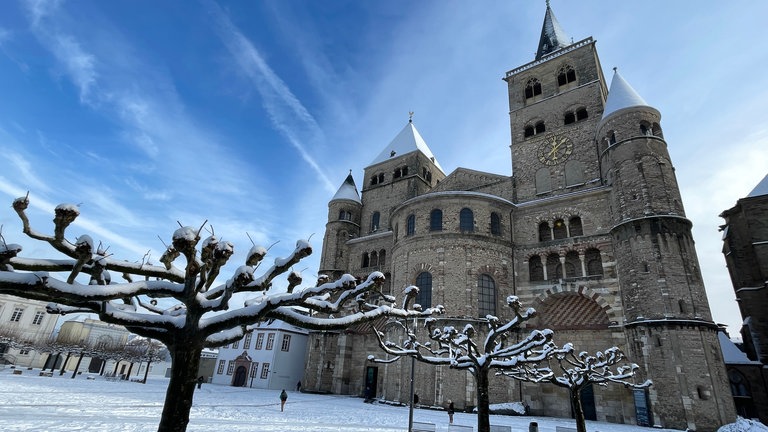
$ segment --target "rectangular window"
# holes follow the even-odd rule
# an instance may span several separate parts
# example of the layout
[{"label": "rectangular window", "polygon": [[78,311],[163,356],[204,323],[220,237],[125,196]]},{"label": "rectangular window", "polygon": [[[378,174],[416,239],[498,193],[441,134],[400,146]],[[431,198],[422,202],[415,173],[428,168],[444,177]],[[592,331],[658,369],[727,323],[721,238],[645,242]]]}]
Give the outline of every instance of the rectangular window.
[{"label": "rectangular window", "polygon": [[238,349],[239,345],[239,341],[235,341],[234,343],[233,341],[232,348],[234,349]]},{"label": "rectangular window", "polygon": [[32,324],[35,325],[41,325],[46,314],[45,312],[41,311],[37,311],[33,319]]},{"label": "rectangular window", "polygon": [[267,338],[266,349],[267,350],[272,350],[273,348],[274,343],[275,335],[274,333],[269,333]]},{"label": "rectangular window", "polygon": [[244,340],[244,344],[243,347],[245,350],[250,349],[252,337],[252,333],[247,333],[245,336]]},{"label": "rectangular window", "polygon": [[14,310],[10,319],[11,322],[19,322],[21,318],[24,311],[24,309],[19,307],[15,307]]},{"label": "rectangular window", "polygon": [[224,373],[225,361],[226,360],[219,360],[218,368],[217,373],[218,374],[220,375]]},{"label": "rectangular window", "polygon": [[283,338],[282,342],[281,351],[289,351],[291,336],[289,335],[284,335]]},{"label": "rectangular window", "polygon": [[255,348],[257,350],[261,350],[262,348],[264,338],[264,334],[263,333],[259,333],[258,335],[257,333],[257,338]]},{"label": "rectangular window", "polygon": [[19,355],[25,355],[23,356],[29,355],[30,351],[30,349],[20,349],[19,351]]},{"label": "rectangular window", "polygon": [[262,370],[260,378],[263,379],[269,378],[268,377],[270,364],[268,363],[264,363],[262,367]]},{"label": "rectangular window", "polygon": [[228,363],[227,371],[227,375],[232,375],[234,371],[235,363],[234,361],[230,360]]},{"label": "rectangular window", "polygon": [[251,378],[255,378],[257,374],[258,370],[259,363],[257,362],[253,362],[251,366],[250,376]]}]

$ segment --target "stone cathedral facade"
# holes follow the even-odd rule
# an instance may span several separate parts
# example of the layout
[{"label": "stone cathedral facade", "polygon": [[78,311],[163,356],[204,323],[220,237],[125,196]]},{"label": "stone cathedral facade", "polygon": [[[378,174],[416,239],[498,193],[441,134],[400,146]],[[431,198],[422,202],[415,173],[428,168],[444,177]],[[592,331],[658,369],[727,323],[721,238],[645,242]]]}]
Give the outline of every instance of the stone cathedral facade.
[{"label": "stone cathedral facade", "polygon": [[[487,314],[510,320],[504,300],[514,294],[539,313],[520,334],[535,328],[553,328],[557,345],[572,342],[579,351],[597,352],[617,345],[641,368],[640,377],[655,382],[647,392],[635,392],[618,385],[590,388],[582,395],[588,419],[706,431],[736,420],[718,340],[718,327],[712,320],[694,245],[662,129],[660,111],[646,103],[616,71],[609,90],[592,37],[574,42],[566,36],[548,4],[536,59],[506,73],[510,115],[512,176],[459,168],[447,175],[411,121],[365,169],[361,194],[350,174],[330,201],[320,271],[334,278],[346,272],[363,278],[372,271],[382,271],[388,280],[385,289],[398,296],[410,284],[420,287],[418,303],[427,306],[444,305],[451,323],[471,323],[480,330]],[[381,322],[337,332],[311,332],[303,386],[308,391],[361,395],[368,386],[379,399],[408,402],[410,393],[410,360],[375,365],[366,361],[368,354],[383,356],[371,331],[387,327]],[[422,406],[445,406],[450,398],[459,409],[474,407],[477,389],[469,373],[416,362],[414,386]],[[533,415],[572,416],[567,391],[549,384],[525,384],[503,377],[491,377],[490,403],[523,401]],[[421,340],[427,340],[422,324],[416,323]]]}]

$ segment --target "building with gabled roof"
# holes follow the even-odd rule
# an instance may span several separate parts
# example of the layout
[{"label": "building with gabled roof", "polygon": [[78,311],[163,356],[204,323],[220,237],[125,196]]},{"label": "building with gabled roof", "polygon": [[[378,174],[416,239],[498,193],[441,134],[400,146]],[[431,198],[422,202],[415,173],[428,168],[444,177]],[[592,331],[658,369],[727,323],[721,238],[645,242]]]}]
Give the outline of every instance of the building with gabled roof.
[{"label": "building with gabled roof", "polygon": [[[335,279],[345,272],[362,278],[376,270],[386,275],[385,293],[400,295],[405,286],[419,286],[417,303],[425,307],[444,305],[449,322],[468,324],[483,330],[489,314],[506,321],[512,317],[503,300],[513,295],[538,312],[520,335],[534,328],[551,328],[557,344],[573,343],[577,350],[593,353],[617,346],[639,367],[638,379],[653,379],[654,386],[638,393],[621,386],[589,387],[581,394],[587,419],[710,432],[736,419],[719,342],[718,327],[712,320],[692,236],[661,125],[661,112],[646,102],[615,69],[609,90],[592,37],[574,42],[566,36],[548,3],[536,58],[504,74],[509,100],[512,172],[509,177],[460,167],[447,175],[411,120],[364,170],[359,201],[351,174],[330,202],[319,271]],[[409,401],[410,362],[367,363],[367,355],[380,353],[372,328],[386,331],[389,341],[403,336],[379,322],[338,332],[311,332],[305,377],[306,390],[362,395],[369,387],[377,397],[401,402]],[[468,372],[416,363],[414,386],[422,405],[445,406],[450,398],[459,410],[476,406],[478,388]],[[523,384],[501,376],[490,380],[490,403],[521,401],[529,407],[531,415],[572,416],[568,391],[548,384]],[[414,330],[420,340],[427,340],[422,324]]]}]

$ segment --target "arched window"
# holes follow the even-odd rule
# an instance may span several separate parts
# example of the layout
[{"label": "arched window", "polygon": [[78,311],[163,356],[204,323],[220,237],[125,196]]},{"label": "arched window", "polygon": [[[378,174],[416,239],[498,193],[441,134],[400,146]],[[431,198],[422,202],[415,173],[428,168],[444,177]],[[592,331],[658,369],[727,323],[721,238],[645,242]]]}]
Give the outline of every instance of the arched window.
[{"label": "arched window", "polygon": [[344,210],[340,210],[339,215],[339,220],[342,220],[351,221],[352,217],[351,212]]},{"label": "arched window", "polygon": [[647,125],[643,123],[641,123],[640,126],[640,131],[641,135],[647,136],[651,135],[649,129]]},{"label": "arched window", "polygon": [[585,254],[585,258],[588,276],[603,276],[603,269],[601,255],[598,249],[591,248],[586,250]]},{"label": "arched window", "polygon": [[535,134],[535,130],[533,126],[531,125],[524,127],[524,137],[530,137],[534,135]]},{"label": "arched window", "polygon": [[527,81],[524,93],[525,93],[525,99],[529,99],[542,93],[542,88],[540,82],[535,78],[531,78]]},{"label": "arched window", "polygon": [[491,234],[496,236],[500,236],[501,234],[501,221],[500,217],[498,213],[492,212],[491,215],[490,226]]},{"label": "arched window", "polygon": [[364,252],[362,256],[362,260],[361,265],[362,268],[366,268],[370,266],[369,254],[366,252]]},{"label": "arched window", "polygon": [[478,279],[478,316],[482,318],[486,317],[487,315],[491,315],[495,316],[496,312],[496,289],[494,280],[489,275],[481,274]]},{"label": "arched window", "polygon": [[662,130],[659,124],[657,123],[653,123],[652,128],[652,134],[660,138],[663,138],[663,135]]},{"label": "arched window", "polygon": [[415,215],[412,214],[407,217],[406,224],[406,234],[407,236],[411,236],[415,234]]},{"label": "arched window", "polygon": [[535,133],[538,134],[545,132],[546,129],[543,121],[542,121],[535,123]]},{"label": "arched window", "polygon": [[751,397],[751,392],[749,386],[749,382],[745,378],[743,374],[738,371],[734,369],[728,369],[728,375],[730,384],[731,392],[734,397]]},{"label": "arched window", "polygon": [[569,219],[569,225],[570,237],[574,237],[583,235],[583,231],[581,219],[577,216],[574,216]]},{"label": "arched window", "polygon": [[380,213],[377,211],[372,214],[371,219],[371,227],[370,231],[373,232],[377,231],[379,229],[380,217]]},{"label": "arched window", "polygon": [[432,281],[432,277],[431,273],[427,272],[420,272],[417,277],[415,285],[419,288],[419,293],[416,299],[416,303],[420,305],[425,309],[431,307]]},{"label": "arched window", "polygon": [[379,251],[379,266],[383,266],[385,265],[386,251],[383,249]]},{"label": "arched window", "polygon": [[565,268],[565,278],[582,277],[581,266],[581,262],[579,258],[578,252],[574,251],[570,251],[566,253]]},{"label": "arched window", "polygon": [[463,208],[460,212],[459,216],[460,220],[460,232],[474,232],[474,222],[473,213],[471,209],[467,208]]},{"label": "arched window", "polygon": [[576,121],[579,121],[584,120],[588,118],[588,113],[586,109],[587,108],[581,108],[576,111]]},{"label": "arched window", "polygon": [[568,83],[576,81],[576,77],[575,70],[571,66],[567,65],[562,67],[561,67],[558,73],[558,86],[562,86]]},{"label": "arched window", "polygon": [[608,136],[609,144],[609,145],[613,145],[617,143],[616,138],[614,131],[610,131]]},{"label": "arched window", "polygon": [[585,169],[583,163],[577,160],[571,160],[565,163],[565,181],[567,187],[581,185],[585,183],[584,176]]},{"label": "arched window", "polygon": [[551,174],[549,168],[540,168],[536,173],[536,193],[541,194],[549,192],[552,190],[551,181]]},{"label": "arched window", "polygon": [[566,125],[574,123],[576,120],[575,114],[572,112],[567,112],[564,117],[564,124]]},{"label": "arched window", "polygon": [[408,175],[408,166],[406,166],[402,168],[402,176],[404,177]]},{"label": "arched window", "polygon": [[376,251],[374,251],[370,253],[370,265],[371,267],[375,267],[379,265],[378,254]]},{"label": "arched window", "polygon": [[385,174],[381,173],[379,174],[378,175],[378,183],[383,183],[384,181],[384,175]]},{"label": "arched window", "polygon": [[430,214],[430,231],[442,231],[443,227],[442,226],[442,211],[439,209],[433,209]]},{"label": "arched window", "polygon": [[547,256],[546,268],[549,280],[557,280],[562,278],[562,271],[560,259],[559,255],[554,253]]},{"label": "arched window", "polygon": [[548,241],[552,239],[551,232],[548,222],[541,222],[538,229],[539,235],[539,241]]},{"label": "arched window", "polygon": [[399,168],[394,169],[393,178],[400,178],[401,176],[401,169]]},{"label": "arched window", "polygon": [[544,281],[544,272],[541,257],[537,255],[529,257],[529,275],[530,281]]},{"label": "arched window", "polygon": [[562,219],[559,219],[554,222],[553,231],[554,239],[563,239],[568,237],[567,231],[567,227]]}]

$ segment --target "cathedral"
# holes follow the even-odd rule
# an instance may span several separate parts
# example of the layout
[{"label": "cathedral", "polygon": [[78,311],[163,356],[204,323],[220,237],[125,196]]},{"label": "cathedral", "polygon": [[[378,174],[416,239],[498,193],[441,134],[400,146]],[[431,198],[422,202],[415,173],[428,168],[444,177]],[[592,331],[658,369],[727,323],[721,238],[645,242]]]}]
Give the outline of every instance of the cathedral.
[{"label": "cathedral", "polygon": [[[694,244],[662,128],[660,111],[647,103],[614,69],[609,88],[592,37],[576,41],[566,36],[548,4],[535,59],[504,74],[509,99],[512,175],[500,175],[460,167],[447,175],[411,120],[365,169],[360,193],[350,173],[328,205],[328,219],[323,241],[320,272],[334,278],[346,273],[361,277],[378,270],[386,275],[385,291],[400,297],[405,286],[419,286],[418,303],[425,307],[444,305],[447,319],[482,329],[489,313],[505,321],[513,317],[504,300],[512,294],[538,313],[520,332],[552,328],[555,344],[573,343],[577,351],[598,352],[617,346],[639,367],[638,378],[654,381],[648,390],[634,391],[619,385],[589,387],[581,394],[587,419],[709,432],[735,420],[736,414],[718,341],[718,327],[712,320]],[[367,387],[379,399],[403,402],[409,401],[411,362],[402,360],[389,364],[369,363],[368,354],[383,356],[372,330],[386,323],[372,323],[337,332],[310,333],[303,389],[361,396]],[[458,409],[471,410],[477,403],[477,388],[469,372],[415,362],[414,386],[421,405],[444,407],[450,398]],[[567,390],[548,384],[530,384],[495,375],[490,381],[490,403],[523,402],[533,415],[572,417]],[[416,322],[419,340],[426,340],[424,327]]]}]

